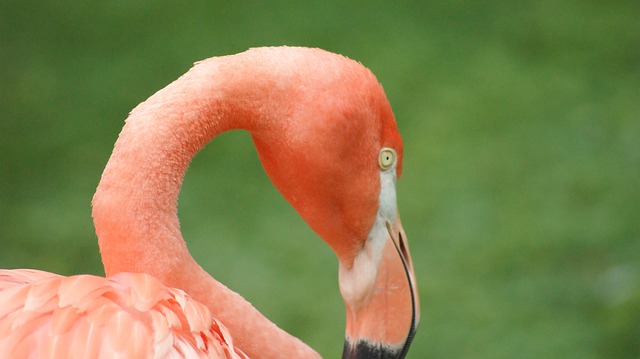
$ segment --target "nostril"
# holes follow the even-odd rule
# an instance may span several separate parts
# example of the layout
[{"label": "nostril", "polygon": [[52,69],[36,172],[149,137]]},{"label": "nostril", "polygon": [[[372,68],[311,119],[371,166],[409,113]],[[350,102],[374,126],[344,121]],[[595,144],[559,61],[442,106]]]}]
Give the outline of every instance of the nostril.
[{"label": "nostril", "polygon": [[401,232],[399,232],[398,236],[399,248],[402,255],[406,262],[409,263],[410,261],[409,254],[406,247],[404,239]]}]

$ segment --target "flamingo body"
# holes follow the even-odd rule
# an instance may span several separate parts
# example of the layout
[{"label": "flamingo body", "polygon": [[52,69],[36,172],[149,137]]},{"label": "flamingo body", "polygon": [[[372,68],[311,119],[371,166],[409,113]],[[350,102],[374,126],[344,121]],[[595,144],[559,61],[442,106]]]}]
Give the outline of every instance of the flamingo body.
[{"label": "flamingo body", "polygon": [[241,359],[248,358],[233,343],[227,329],[213,318],[208,308],[193,299],[182,290],[164,286],[158,279],[144,273],[121,273],[107,278],[89,275],[79,275],[66,277],[42,271],[25,269],[21,270],[0,270],[0,353],[11,353],[9,357],[14,359],[29,358],[188,358]]},{"label": "flamingo body", "polygon": [[191,256],[181,233],[177,212],[178,193],[190,161],[216,135],[234,129],[246,129],[251,135],[264,168],[271,181],[308,224],[333,249],[338,259],[340,289],[345,303],[346,325],[343,359],[363,358],[404,359],[419,321],[419,304],[409,249],[397,209],[395,183],[402,170],[402,143],[391,107],[377,78],[359,62],[318,49],[280,47],[252,49],[243,53],[207,59],[197,63],[190,71],[136,107],[129,115],[102,176],[91,205],[106,278],[85,275],[66,277],[30,270],[0,270],[0,354],[15,358],[247,358],[320,358],[319,354],[299,339],[277,327],[243,298],[210,276]]}]

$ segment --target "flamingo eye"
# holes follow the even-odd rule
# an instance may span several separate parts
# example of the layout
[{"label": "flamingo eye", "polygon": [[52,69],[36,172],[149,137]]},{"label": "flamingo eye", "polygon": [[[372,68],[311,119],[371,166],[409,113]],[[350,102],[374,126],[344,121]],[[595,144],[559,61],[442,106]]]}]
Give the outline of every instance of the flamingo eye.
[{"label": "flamingo eye", "polygon": [[392,166],[395,162],[396,157],[396,153],[394,149],[386,147],[381,149],[379,156],[379,165],[382,170],[386,170],[392,167]]}]

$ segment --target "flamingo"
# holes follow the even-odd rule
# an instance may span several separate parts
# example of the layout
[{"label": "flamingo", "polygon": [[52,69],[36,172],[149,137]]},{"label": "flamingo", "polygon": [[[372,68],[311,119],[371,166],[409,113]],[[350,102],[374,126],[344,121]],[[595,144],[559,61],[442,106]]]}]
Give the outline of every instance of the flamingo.
[{"label": "flamingo", "polygon": [[177,200],[184,175],[193,156],[219,133],[240,128],[250,132],[263,167],[274,185],[310,226],[335,252],[339,265],[339,287],[345,303],[346,325],[343,358],[405,358],[420,318],[415,277],[406,236],[396,206],[396,179],[401,175],[403,147],[392,110],[382,88],[373,74],[360,63],[323,50],[293,47],[253,48],[240,54],[210,58],[196,63],[191,70],[132,110],[118,138],[92,201],[92,213],[106,276],[79,275],[67,277],[36,270],[18,269],[0,271],[0,354],[13,358],[320,358],[319,354],[300,340],[277,327],[239,295],[208,275],[191,256],[181,234],[177,214]]}]

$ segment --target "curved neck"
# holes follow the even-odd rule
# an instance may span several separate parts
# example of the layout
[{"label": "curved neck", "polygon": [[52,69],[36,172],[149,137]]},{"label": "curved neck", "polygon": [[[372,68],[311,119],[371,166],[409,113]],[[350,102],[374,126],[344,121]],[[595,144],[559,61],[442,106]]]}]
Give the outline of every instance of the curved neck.
[{"label": "curved neck", "polygon": [[225,106],[220,106],[215,102],[221,102],[219,91],[207,85],[202,72],[216,68],[198,66],[135,108],[127,119],[104,171],[93,200],[93,216],[106,274],[111,275],[118,272],[147,272],[166,280],[182,262],[190,258],[181,235],[177,214],[177,201],[183,178],[192,157],[208,142],[219,133],[229,129]]},{"label": "curved neck", "polygon": [[[156,276],[167,285],[181,288],[209,307],[215,317],[221,320],[230,330],[238,346],[250,356],[265,358],[291,357],[314,358],[320,356],[302,342],[279,329],[243,299],[207,274],[192,258],[181,235],[177,213],[177,199],[186,170],[192,157],[219,133],[236,128],[259,132],[265,122],[262,105],[253,94],[268,84],[261,80],[245,85],[248,75],[240,76],[246,68],[236,68],[237,61],[227,61],[228,57],[204,60],[177,80],[134,109],[127,120],[104,172],[93,201],[93,216],[106,274],[111,275],[120,272],[143,272]],[[266,121],[271,126],[277,126],[271,121]]]}]

